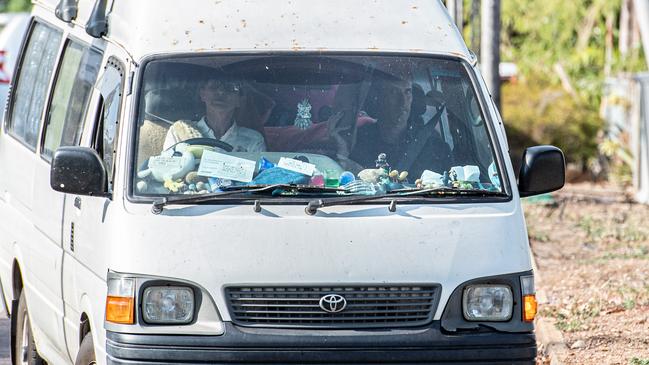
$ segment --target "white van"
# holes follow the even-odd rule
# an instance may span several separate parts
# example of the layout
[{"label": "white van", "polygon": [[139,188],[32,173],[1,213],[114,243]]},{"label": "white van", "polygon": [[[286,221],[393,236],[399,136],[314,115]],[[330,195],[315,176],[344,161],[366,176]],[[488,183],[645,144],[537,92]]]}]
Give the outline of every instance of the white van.
[{"label": "white van", "polygon": [[533,364],[536,356],[534,280],[520,197],[557,190],[564,183],[564,159],[561,151],[548,145],[527,149],[518,178],[512,168],[502,121],[481,78],[477,64],[439,0],[182,0],[35,0],[31,23],[14,77],[14,85],[0,136],[0,249],[1,307],[12,316],[13,364],[186,364],[481,363]]}]

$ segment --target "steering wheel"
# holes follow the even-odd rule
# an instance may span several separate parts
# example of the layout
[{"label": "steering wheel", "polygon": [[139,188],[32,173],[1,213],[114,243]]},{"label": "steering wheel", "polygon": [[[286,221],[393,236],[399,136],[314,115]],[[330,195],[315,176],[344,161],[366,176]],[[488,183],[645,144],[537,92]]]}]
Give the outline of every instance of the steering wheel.
[{"label": "steering wheel", "polygon": [[212,147],[216,147],[226,151],[227,152],[232,152],[234,148],[229,144],[220,140],[212,138],[193,138],[181,141],[180,141],[168,148],[175,150],[175,148],[178,144],[185,143],[191,145],[204,145]]}]

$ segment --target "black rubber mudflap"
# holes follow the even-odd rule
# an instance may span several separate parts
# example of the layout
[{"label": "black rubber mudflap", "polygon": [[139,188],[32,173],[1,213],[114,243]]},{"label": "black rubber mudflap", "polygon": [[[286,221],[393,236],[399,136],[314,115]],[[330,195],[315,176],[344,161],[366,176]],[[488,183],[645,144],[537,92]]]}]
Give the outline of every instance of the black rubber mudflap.
[{"label": "black rubber mudflap", "polygon": [[18,311],[18,300],[12,300],[11,307],[12,308],[10,317],[11,319],[11,327],[10,331],[11,341],[11,347],[10,351],[11,357],[11,365],[16,364],[15,358],[16,356],[15,352],[16,342],[17,315]]}]

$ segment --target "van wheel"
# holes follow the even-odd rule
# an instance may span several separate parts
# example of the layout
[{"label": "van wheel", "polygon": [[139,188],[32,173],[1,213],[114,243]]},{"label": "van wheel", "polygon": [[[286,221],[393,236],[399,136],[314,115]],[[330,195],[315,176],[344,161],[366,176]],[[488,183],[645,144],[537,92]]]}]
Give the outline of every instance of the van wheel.
[{"label": "van wheel", "polygon": [[96,360],[94,351],[94,347],[92,337],[92,335],[89,331],[84,337],[81,344],[75,361],[75,365],[96,365]]},{"label": "van wheel", "polygon": [[37,351],[36,346],[31,329],[31,325],[25,297],[25,291],[23,290],[19,297],[16,321],[16,335],[14,353],[15,365],[42,365],[46,363],[44,361],[39,355]]}]

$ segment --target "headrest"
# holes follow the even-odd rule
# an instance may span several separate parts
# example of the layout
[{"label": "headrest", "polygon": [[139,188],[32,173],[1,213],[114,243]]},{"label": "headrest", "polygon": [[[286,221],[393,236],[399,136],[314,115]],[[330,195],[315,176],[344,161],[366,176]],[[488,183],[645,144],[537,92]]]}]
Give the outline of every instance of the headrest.
[{"label": "headrest", "polygon": [[200,119],[204,108],[198,100],[195,91],[189,91],[182,89],[155,89],[146,93],[144,100],[144,105],[146,118],[152,118],[170,123],[180,120],[196,120]]},{"label": "headrest", "polygon": [[449,96],[444,93],[441,92],[436,90],[432,90],[427,92],[426,95],[426,104],[431,106],[435,106],[437,107],[443,104],[446,104],[447,99],[449,99]]}]

